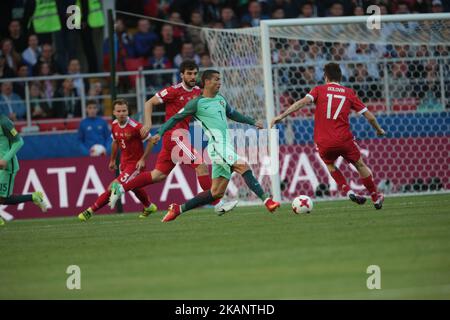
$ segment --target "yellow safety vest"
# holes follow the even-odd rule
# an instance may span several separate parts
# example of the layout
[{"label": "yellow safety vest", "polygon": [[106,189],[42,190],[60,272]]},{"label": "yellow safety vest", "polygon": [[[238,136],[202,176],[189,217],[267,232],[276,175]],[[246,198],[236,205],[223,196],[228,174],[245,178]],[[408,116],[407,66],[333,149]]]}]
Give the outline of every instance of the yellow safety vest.
[{"label": "yellow safety vest", "polygon": [[36,0],[36,7],[33,16],[33,23],[34,29],[36,33],[44,33],[55,32],[61,30],[61,26],[60,19],[58,15],[57,8],[55,0]]},{"label": "yellow safety vest", "polygon": [[[96,28],[104,26],[104,17],[102,8],[101,3],[99,0],[88,0],[88,25],[92,28]],[[79,16],[75,21],[75,25],[80,25],[81,21],[81,17]],[[80,0],[77,0],[77,4],[79,8],[80,6]]]}]

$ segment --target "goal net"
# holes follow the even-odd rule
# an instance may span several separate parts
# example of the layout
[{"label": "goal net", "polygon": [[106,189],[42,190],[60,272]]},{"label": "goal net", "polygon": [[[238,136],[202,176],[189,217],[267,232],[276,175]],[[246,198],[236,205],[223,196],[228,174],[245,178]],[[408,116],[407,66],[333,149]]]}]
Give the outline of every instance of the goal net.
[{"label": "goal net", "polygon": [[[430,15],[381,15],[381,21],[367,21],[368,17],[316,18],[263,21],[260,28],[224,30],[210,29],[203,30],[213,63],[221,70],[223,83],[221,92],[234,107],[244,113],[267,122],[323,81],[323,66],[329,62],[339,62],[343,75],[342,84],[353,89],[374,114],[387,133],[386,138],[377,138],[374,131],[363,117],[352,115],[350,119],[351,127],[367,165],[371,168],[376,183],[385,194],[450,190],[449,176],[450,128],[449,98],[450,90],[450,14]],[[313,140],[313,120],[314,104],[288,117],[278,128],[279,137],[270,139],[268,144],[263,144],[267,139],[245,139],[239,133],[237,146],[247,150],[245,156],[262,155],[252,167],[265,189],[286,202],[301,194],[317,197],[340,197],[336,185],[315,150]],[[355,191],[365,192],[355,169],[340,158],[336,162]],[[247,191],[243,179],[234,175],[232,186],[228,191],[229,196],[254,199]],[[267,136],[268,132],[259,132],[260,136]]]}]

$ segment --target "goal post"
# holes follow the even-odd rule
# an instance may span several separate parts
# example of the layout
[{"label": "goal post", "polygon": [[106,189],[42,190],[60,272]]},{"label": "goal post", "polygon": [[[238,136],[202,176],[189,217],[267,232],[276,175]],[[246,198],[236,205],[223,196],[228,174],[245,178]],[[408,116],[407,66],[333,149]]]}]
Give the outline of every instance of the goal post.
[{"label": "goal post", "polygon": [[[221,71],[223,82],[221,91],[233,106],[244,113],[263,120],[268,124],[271,119],[323,81],[323,64],[330,62],[338,62],[343,72],[342,84],[353,89],[388,132],[387,138],[377,138],[363,117],[350,116],[350,124],[368,165],[374,173],[375,183],[388,193],[397,193],[450,190],[448,158],[450,143],[449,113],[450,71],[450,13],[436,14],[382,15],[376,18],[372,16],[270,20],[262,20],[260,27],[240,29],[204,29],[203,34],[214,65]],[[315,150],[313,140],[313,106],[309,106],[285,119],[278,127],[279,137],[273,132],[269,133],[269,163],[272,170],[262,170],[264,164],[253,166],[255,172],[264,188],[270,190],[275,199],[289,201],[299,194],[338,197],[337,187]],[[354,190],[365,192],[356,172],[339,158],[337,162]],[[246,186],[240,177],[233,177],[234,191]],[[380,29],[368,27],[368,19],[370,24],[379,23]]]}]

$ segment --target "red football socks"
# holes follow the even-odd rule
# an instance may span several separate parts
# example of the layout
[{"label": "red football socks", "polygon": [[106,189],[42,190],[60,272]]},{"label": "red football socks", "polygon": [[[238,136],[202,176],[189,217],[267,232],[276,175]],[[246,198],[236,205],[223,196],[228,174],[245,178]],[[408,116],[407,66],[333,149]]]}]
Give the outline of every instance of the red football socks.
[{"label": "red football socks", "polygon": [[350,191],[350,187],[348,186],[345,178],[340,171],[341,170],[336,169],[336,170],[330,173],[333,178],[336,182],[338,186],[339,190],[340,190],[346,194]]}]

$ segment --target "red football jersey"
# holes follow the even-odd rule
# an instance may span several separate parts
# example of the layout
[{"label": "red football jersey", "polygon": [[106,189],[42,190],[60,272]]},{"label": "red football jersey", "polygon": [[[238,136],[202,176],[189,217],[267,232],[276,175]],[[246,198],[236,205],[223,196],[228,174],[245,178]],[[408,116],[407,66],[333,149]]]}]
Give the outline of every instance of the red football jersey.
[{"label": "red football jersey", "polygon": [[352,109],[361,114],[368,110],[352,89],[343,86],[337,83],[332,82],[327,84],[314,87],[307,96],[311,98],[316,105],[315,112],[314,140],[317,145],[329,147],[339,146],[350,139],[354,139],[351,131],[348,117]]},{"label": "red football jersey", "polygon": [[137,162],[141,158],[143,154],[143,141],[145,141],[151,137],[150,133],[145,139],[141,139],[140,129],[142,128],[142,124],[134,120],[135,119],[128,118],[127,122],[121,126],[117,119],[113,121],[112,126],[112,134],[111,134],[113,141],[117,141],[119,147],[121,151],[121,164],[123,165]]},{"label": "red football jersey", "polygon": [[[179,112],[186,104],[190,100],[200,96],[201,90],[197,85],[191,89],[187,88],[182,82],[175,85],[166,88],[156,93],[156,95],[160,102],[165,104],[165,121],[169,120],[172,116]],[[182,128],[183,129],[189,130],[189,124],[191,117],[187,117],[178,123],[170,130],[164,135],[163,140],[168,139],[164,141],[170,141],[171,134],[174,130]]]}]

